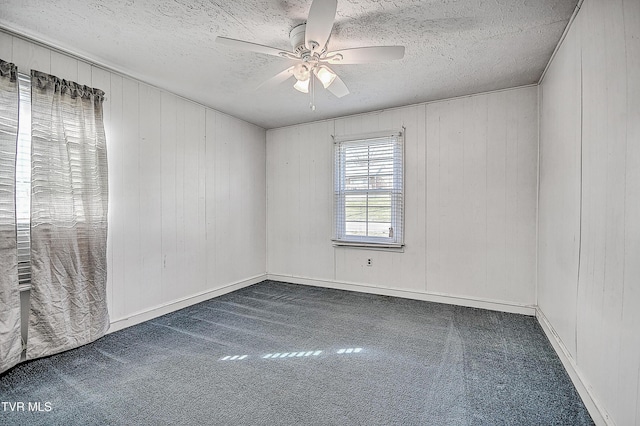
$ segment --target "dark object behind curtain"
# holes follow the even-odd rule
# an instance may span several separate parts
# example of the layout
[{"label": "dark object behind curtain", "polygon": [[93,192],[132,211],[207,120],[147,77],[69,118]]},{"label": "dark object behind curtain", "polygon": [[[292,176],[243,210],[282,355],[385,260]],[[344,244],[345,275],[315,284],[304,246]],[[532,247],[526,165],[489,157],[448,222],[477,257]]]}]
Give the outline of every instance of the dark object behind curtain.
[{"label": "dark object behind curtain", "polygon": [[27,350],[27,359],[49,355],[86,344],[104,335],[109,326],[106,298],[106,265],[108,192],[106,147],[102,107],[105,92],[32,70],[32,180],[31,235],[32,285]]},{"label": "dark object behind curtain", "polygon": [[18,128],[18,93],[17,70],[14,64],[0,60],[0,372],[6,370],[19,362],[22,350],[20,323],[20,299],[18,287],[18,282],[15,195],[15,170]]}]

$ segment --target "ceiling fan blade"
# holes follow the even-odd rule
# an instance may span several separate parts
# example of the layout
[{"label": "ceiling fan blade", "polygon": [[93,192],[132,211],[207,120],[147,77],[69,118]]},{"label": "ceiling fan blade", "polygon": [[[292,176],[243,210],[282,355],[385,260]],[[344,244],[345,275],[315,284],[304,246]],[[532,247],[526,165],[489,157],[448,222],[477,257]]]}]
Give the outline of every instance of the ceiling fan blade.
[{"label": "ceiling fan blade", "polygon": [[259,85],[255,90],[270,88],[275,86],[285,81],[294,75],[292,71],[294,67],[292,66],[270,78]]},{"label": "ceiling fan blade", "polygon": [[403,59],[405,50],[404,46],[374,46],[372,47],[364,47],[347,49],[330,52],[321,61],[332,64],[360,64]]},{"label": "ceiling fan blade", "polygon": [[344,83],[340,78],[338,75],[332,83],[327,89],[328,90],[337,97],[340,98],[345,96],[349,94],[350,93],[348,89]]},{"label": "ceiling fan blade", "polygon": [[217,44],[225,45],[232,48],[265,54],[270,55],[281,57],[287,57],[288,53],[278,49],[249,42],[218,36],[215,40]]},{"label": "ceiling fan blade", "polygon": [[323,49],[327,42],[331,33],[337,9],[337,0],[313,0],[310,8],[305,31],[305,44],[308,49],[313,50],[313,44],[317,42],[317,48]]}]

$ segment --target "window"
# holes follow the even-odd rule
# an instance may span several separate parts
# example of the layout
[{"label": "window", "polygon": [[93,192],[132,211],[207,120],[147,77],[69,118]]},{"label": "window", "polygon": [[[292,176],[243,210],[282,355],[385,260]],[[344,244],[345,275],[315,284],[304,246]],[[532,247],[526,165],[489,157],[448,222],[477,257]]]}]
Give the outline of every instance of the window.
[{"label": "window", "polygon": [[18,73],[19,91],[19,103],[18,140],[16,158],[16,213],[18,256],[18,269],[19,285],[21,289],[29,288],[31,281],[30,250],[30,208],[31,186],[31,79],[28,74]]},{"label": "window", "polygon": [[402,247],[403,240],[403,132],[386,132],[372,135],[335,138],[334,201],[334,224],[335,228],[334,243],[338,245],[348,245],[382,247]]}]

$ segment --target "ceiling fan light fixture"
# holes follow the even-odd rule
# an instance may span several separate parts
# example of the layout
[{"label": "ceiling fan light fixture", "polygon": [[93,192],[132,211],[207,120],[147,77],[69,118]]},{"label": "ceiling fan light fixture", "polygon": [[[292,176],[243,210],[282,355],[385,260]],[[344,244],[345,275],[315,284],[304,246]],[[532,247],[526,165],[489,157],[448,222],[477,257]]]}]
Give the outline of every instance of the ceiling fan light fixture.
[{"label": "ceiling fan light fixture", "polygon": [[324,67],[319,67],[315,73],[316,75],[323,85],[325,89],[329,87],[334,81],[336,78],[336,74],[326,67],[322,66]]},{"label": "ceiling fan light fixture", "polygon": [[293,70],[294,77],[300,82],[301,81],[308,81],[310,77],[311,71],[310,67],[305,63],[303,62],[296,65]]},{"label": "ceiling fan light fixture", "polygon": [[305,80],[298,80],[293,87],[297,90],[303,93],[308,93],[309,91],[309,85],[310,79],[308,78]]}]

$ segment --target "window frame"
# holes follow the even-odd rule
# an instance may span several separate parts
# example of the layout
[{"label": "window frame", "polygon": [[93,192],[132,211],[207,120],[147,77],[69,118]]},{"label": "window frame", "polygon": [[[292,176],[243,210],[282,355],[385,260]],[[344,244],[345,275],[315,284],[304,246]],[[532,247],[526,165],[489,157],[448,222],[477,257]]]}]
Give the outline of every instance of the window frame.
[{"label": "window frame", "polygon": [[[395,130],[338,136],[334,136],[333,183],[333,218],[334,228],[332,241],[334,246],[374,248],[383,249],[404,249],[404,210],[405,196],[404,192],[405,170],[404,141],[406,129],[404,127],[399,130]],[[346,190],[345,185],[345,163],[343,147],[351,145],[364,145],[368,147],[379,144],[381,139],[387,139],[393,148],[392,164],[393,184],[391,189],[381,191],[369,188]],[[393,237],[362,236],[352,235],[346,235],[346,195],[359,193],[367,195],[373,192],[389,193],[391,201],[391,215],[390,222],[393,233]],[[367,171],[367,180],[374,176]],[[367,227],[370,222],[367,217],[366,223]]]}]

